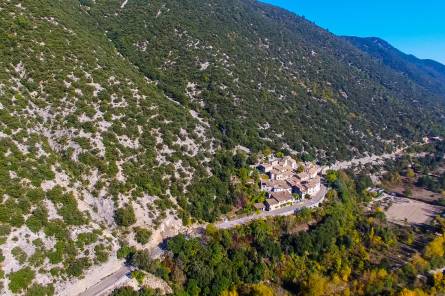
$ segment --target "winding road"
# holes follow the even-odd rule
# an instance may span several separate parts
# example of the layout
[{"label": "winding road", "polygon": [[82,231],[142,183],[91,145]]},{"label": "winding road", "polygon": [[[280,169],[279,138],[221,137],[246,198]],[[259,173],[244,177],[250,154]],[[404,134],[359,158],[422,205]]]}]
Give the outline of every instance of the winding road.
[{"label": "winding road", "polygon": [[[227,220],[215,223],[215,226],[219,229],[228,229],[254,221],[254,220],[265,219],[269,217],[288,216],[296,213],[304,208],[311,208],[318,207],[323,201],[327,192],[327,187],[322,184],[319,192],[314,195],[311,199],[306,199],[286,207],[271,211],[265,211],[232,220]],[[127,274],[130,270],[129,267],[123,265],[119,270],[103,278],[100,282],[78,295],[79,296],[100,296],[105,295],[121,283],[129,280]],[[375,155],[358,159],[353,159],[349,161],[342,162],[338,162],[331,166],[323,168],[322,173],[324,173],[330,169],[336,170],[349,168],[356,165],[370,163],[375,163],[380,162],[386,159],[393,158],[403,154],[404,149],[399,149],[393,153],[377,156]],[[164,251],[159,247],[152,251],[152,257],[159,257]]]},{"label": "winding road", "polygon": [[393,159],[404,154],[404,151],[408,148],[400,148],[394,152],[381,155],[375,155],[367,156],[360,158],[355,158],[348,161],[338,161],[331,166],[327,166],[322,169],[322,173],[326,173],[329,170],[338,170],[347,169],[356,166],[361,165],[365,165],[370,163],[375,164],[381,163],[389,159]]},{"label": "winding road", "polygon": [[260,213],[247,216],[233,220],[228,220],[215,224],[216,227],[220,229],[228,229],[244,224],[248,223],[254,220],[263,219],[269,217],[286,216],[294,214],[300,210],[304,208],[313,208],[319,206],[320,203],[322,203],[327,192],[326,186],[322,184],[319,192],[314,195],[311,199],[306,199],[302,201],[296,203],[290,206],[285,207],[271,211],[264,211]]},{"label": "winding road", "polygon": [[[313,208],[319,206],[323,201],[327,192],[327,187],[322,184],[319,192],[314,195],[311,199],[306,199],[302,201],[298,202],[291,206],[285,207],[271,211],[265,211],[260,213],[247,216],[233,220],[228,220],[214,224],[218,229],[228,229],[251,222],[252,221],[269,217],[286,216],[294,214],[304,208]],[[130,267],[123,265],[119,270],[105,277],[98,283],[77,295],[80,296],[98,296],[107,295],[112,289],[129,280],[128,274],[131,270]],[[152,252],[152,257],[155,252],[158,257],[162,251],[162,250],[158,248]]]},{"label": "winding road", "polygon": [[[266,211],[232,220],[227,220],[214,224],[219,229],[229,229],[241,225],[246,224],[252,221],[269,217],[286,216],[294,214],[304,208],[313,208],[319,206],[323,201],[327,192],[327,188],[325,185],[321,185],[320,191],[312,198],[298,202],[290,206],[271,211]],[[100,282],[89,288],[77,296],[102,296],[108,294],[112,289],[129,280],[128,273],[131,271],[129,267],[123,265],[120,269],[113,273],[104,277]],[[346,169],[354,166],[367,164],[368,163],[379,163],[388,159],[393,159],[403,154],[406,148],[402,148],[395,151],[396,152],[380,155],[373,155],[361,158],[352,159],[351,161],[337,162],[331,166],[327,166],[322,169],[322,173],[326,173],[327,170],[335,170]],[[152,251],[152,257],[161,256],[164,251],[159,247]],[[201,225],[197,227],[203,227]]]}]

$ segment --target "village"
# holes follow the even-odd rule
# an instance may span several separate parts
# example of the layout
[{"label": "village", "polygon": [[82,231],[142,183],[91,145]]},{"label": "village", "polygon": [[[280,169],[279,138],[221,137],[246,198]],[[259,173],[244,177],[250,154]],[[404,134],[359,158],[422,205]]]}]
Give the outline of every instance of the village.
[{"label": "village", "polygon": [[255,208],[260,211],[270,211],[291,205],[303,198],[308,199],[320,191],[321,187],[321,179],[319,175],[321,171],[320,167],[312,163],[305,163],[299,164],[296,160],[289,156],[278,158],[274,156],[269,156],[265,162],[261,163],[257,166],[258,170],[262,173],[260,180],[260,186],[261,190],[266,192],[267,198],[264,203],[259,203],[255,204]]}]

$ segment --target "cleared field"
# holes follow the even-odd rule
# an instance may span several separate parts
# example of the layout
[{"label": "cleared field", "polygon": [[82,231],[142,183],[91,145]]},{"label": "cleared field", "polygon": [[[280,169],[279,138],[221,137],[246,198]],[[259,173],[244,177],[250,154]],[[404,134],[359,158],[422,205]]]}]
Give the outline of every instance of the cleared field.
[{"label": "cleared field", "polygon": [[[441,194],[430,191],[420,187],[414,186],[412,189],[412,194],[411,198],[420,200],[431,203],[432,202],[436,202],[440,199],[444,197]],[[394,192],[400,195],[404,195],[404,188],[407,186],[403,185],[405,186],[394,186],[390,188],[392,193],[393,192]]]},{"label": "cleared field", "polygon": [[445,209],[444,207],[436,206],[422,202],[405,198],[394,198],[390,207],[387,209],[386,214],[388,220],[394,223],[401,224],[405,224],[405,222],[412,224],[426,224],[430,222],[436,215],[440,215]]}]

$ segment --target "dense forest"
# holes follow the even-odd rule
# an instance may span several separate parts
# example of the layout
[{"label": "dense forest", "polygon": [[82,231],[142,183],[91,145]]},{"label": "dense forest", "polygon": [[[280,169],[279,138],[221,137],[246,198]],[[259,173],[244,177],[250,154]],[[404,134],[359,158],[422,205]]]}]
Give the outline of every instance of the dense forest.
[{"label": "dense forest", "polygon": [[392,46],[382,39],[373,37],[367,38],[353,37],[349,36],[344,38],[362,50],[369,54],[379,62],[388,66],[398,72],[408,77],[424,88],[437,95],[443,99],[445,92],[445,66],[433,60],[425,60],[419,59],[412,55],[405,54]]},{"label": "dense forest", "polygon": [[[432,229],[426,230],[418,227],[398,226],[387,222],[382,210],[364,211],[364,206],[372,197],[366,190],[358,191],[360,177],[342,172],[330,172],[329,178],[332,188],[328,195],[328,202],[321,209],[301,211],[297,216],[256,222],[231,230],[220,231],[209,225],[203,237],[197,238],[180,235],[168,241],[168,254],[160,261],[151,261],[144,251],[129,250],[127,257],[130,262],[141,270],[157,274],[172,285],[175,295],[370,295],[440,295],[445,291],[444,280],[441,272],[435,274],[428,271],[442,266],[445,262],[444,220],[438,217]],[[113,295],[151,295],[157,292],[149,289],[135,292],[128,288],[115,290]],[[429,242],[417,251],[407,251],[417,244],[418,236]],[[306,230],[302,225],[308,225]]]}]

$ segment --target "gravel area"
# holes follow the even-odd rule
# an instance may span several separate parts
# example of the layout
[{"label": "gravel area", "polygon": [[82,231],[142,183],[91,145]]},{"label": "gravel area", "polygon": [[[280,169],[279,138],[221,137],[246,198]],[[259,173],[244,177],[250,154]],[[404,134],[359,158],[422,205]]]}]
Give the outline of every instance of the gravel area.
[{"label": "gravel area", "polygon": [[445,209],[444,207],[436,206],[422,202],[405,198],[394,198],[392,205],[388,209],[386,213],[388,220],[395,223],[400,224],[405,224],[405,222],[412,224],[426,224],[430,222],[436,215],[440,215]]}]

